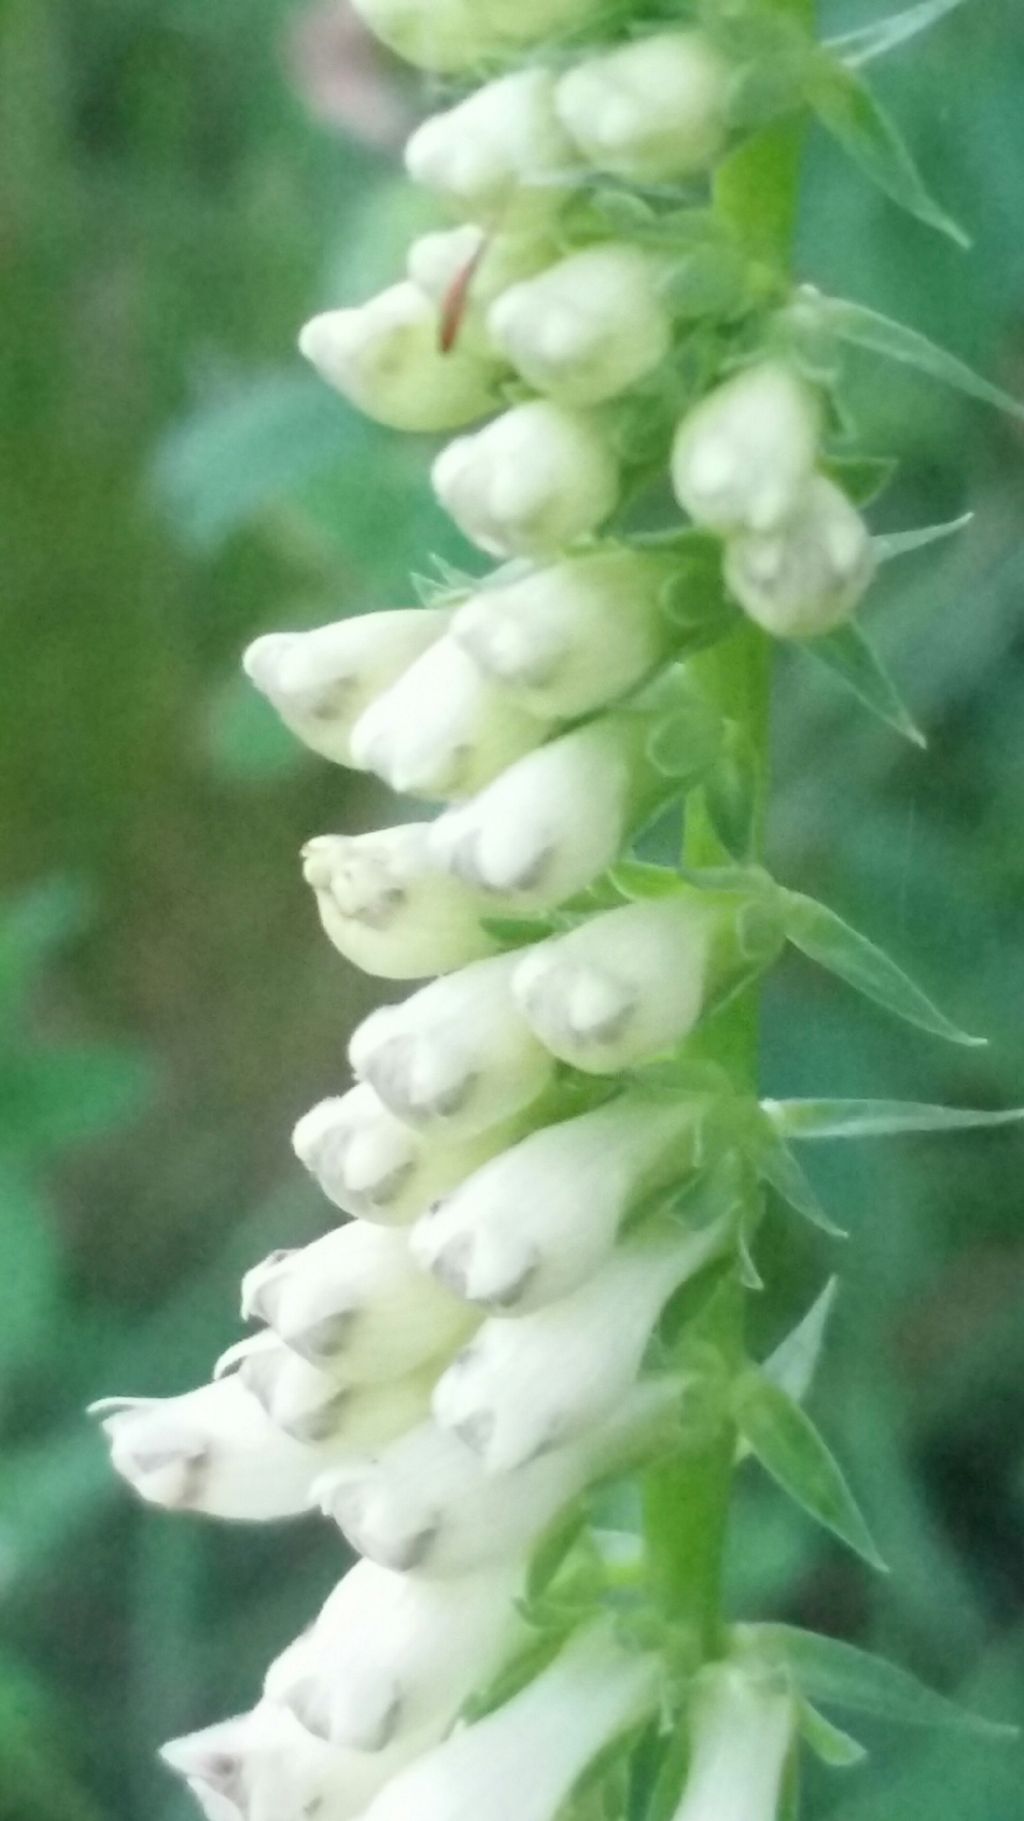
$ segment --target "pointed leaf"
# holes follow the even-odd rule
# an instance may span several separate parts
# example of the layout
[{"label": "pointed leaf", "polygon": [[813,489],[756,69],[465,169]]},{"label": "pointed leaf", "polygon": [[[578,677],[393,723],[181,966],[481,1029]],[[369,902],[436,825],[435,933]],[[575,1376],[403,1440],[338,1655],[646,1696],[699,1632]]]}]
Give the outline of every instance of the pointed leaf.
[{"label": "pointed leaf", "polygon": [[1024,1121],[1024,1109],[992,1110],[959,1109],[923,1103],[879,1100],[824,1100],[763,1101],[762,1106],[777,1129],[787,1137],[799,1141],[845,1138],[885,1137],[908,1133],[935,1132],[997,1127]]},{"label": "pointed leaf", "polygon": [[791,942],[807,956],[846,981],[854,989],[908,1023],[952,1042],[973,1047],[986,1043],[956,1027],[882,950],[826,907],[798,893],[788,893],[787,933]]},{"label": "pointed leaf", "polygon": [[1024,404],[976,373],[958,357],[933,343],[919,331],[886,317],[866,306],[846,300],[817,297],[813,308],[843,341],[877,355],[911,367],[939,382],[1024,421]]},{"label": "pointed leaf", "polygon": [[870,179],[897,204],[923,223],[940,231],[964,249],[971,244],[960,228],[929,192],[909,150],[892,120],[862,80],[853,71],[825,55],[815,63],[813,76],[808,88],[808,100],[821,122]]},{"label": "pointed leaf", "polygon": [[704,797],[708,815],[719,841],[731,857],[742,863],[755,858],[756,833],[759,805],[759,771],[756,752],[745,729],[737,723],[728,723],[723,746],[704,783]]},{"label": "pointed leaf", "polygon": [[884,534],[873,539],[874,550],[879,561],[885,562],[901,556],[911,554],[956,535],[973,523],[974,513],[968,512],[951,521],[900,533]]},{"label": "pointed leaf", "polygon": [[828,1767],[839,1769],[851,1767],[863,1761],[867,1754],[865,1748],[849,1734],[836,1726],[808,1703],[802,1702],[800,1706],[799,1725],[801,1735],[813,1753]]},{"label": "pointed leaf", "polygon": [[842,489],[855,504],[862,507],[870,504],[882,494],[894,478],[898,468],[897,460],[889,457],[833,455],[823,463],[824,470]]},{"label": "pointed leaf", "polygon": [[838,677],[870,712],[921,749],[926,745],[925,737],[917,727],[901,699],[893,682],[870,642],[856,622],[852,621],[831,633],[802,643],[800,649]]},{"label": "pointed leaf", "polygon": [[738,1379],[733,1390],[733,1414],[741,1435],[766,1470],[790,1497],[872,1566],[885,1572],[885,1567],[842,1472],[817,1429],[799,1405],[757,1371],[749,1370]]},{"label": "pointed leaf", "polygon": [[834,1223],[821,1204],[813,1187],[799,1163],[781,1140],[776,1137],[760,1145],[757,1152],[757,1163],[762,1176],[790,1208],[832,1238],[847,1238],[846,1232]]},{"label": "pointed leaf", "polygon": [[802,1402],[810,1389],[821,1355],[826,1330],[837,1292],[838,1278],[832,1277],[798,1324],[762,1364],[761,1371],[764,1377],[795,1401]]},{"label": "pointed leaf", "polygon": [[850,69],[860,68],[879,57],[888,54],[939,22],[963,4],[963,0],[920,0],[920,2],[893,16],[829,41],[826,47]]},{"label": "pointed leaf", "polygon": [[773,1624],[748,1628],[750,1638],[787,1663],[802,1692],[817,1701],[876,1715],[902,1725],[946,1727],[1008,1740],[1017,1736],[1017,1728],[976,1715],[924,1684],[906,1670],[846,1642],[787,1625]]}]

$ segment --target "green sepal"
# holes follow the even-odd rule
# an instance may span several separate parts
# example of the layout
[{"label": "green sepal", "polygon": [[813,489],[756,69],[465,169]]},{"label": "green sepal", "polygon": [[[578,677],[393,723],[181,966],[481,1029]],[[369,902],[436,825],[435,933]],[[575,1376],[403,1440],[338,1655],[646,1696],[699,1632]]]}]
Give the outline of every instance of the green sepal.
[{"label": "green sepal", "polygon": [[815,1425],[796,1402],[757,1371],[750,1368],[735,1381],[732,1392],[732,1412],[741,1437],[777,1484],[800,1506],[874,1568],[885,1572],[885,1566],[841,1469]]},{"label": "green sepal", "polygon": [[880,563],[914,553],[955,536],[970,526],[975,516],[971,511],[950,521],[909,531],[884,534],[873,538],[874,551]]},{"label": "green sepal", "polygon": [[873,183],[912,216],[949,237],[961,248],[969,248],[969,238],[927,189],[911,153],[893,121],[863,80],[854,72],[823,50],[811,65],[804,95],[821,123]]},{"label": "green sepal", "polygon": [[1004,1126],[1024,1121],[1024,1109],[990,1110],[959,1109],[924,1103],[881,1100],[821,1100],[762,1101],[762,1106],[778,1131],[790,1140],[805,1141],[851,1138],[883,1138],[909,1133],[942,1132]]},{"label": "green sepal", "polygon": [[798,1722],[800,1734],[814,1755],[829,1768],[842,1769],[854,1767],[863,1761],[867,1755],[866,1749],[848,1733],[836,1726],[808,1702],[800,1701]]},{"label": "green sepal", "polygon": [[627,860],[620,862],[609,871],[606,878],[620,899],[631,900],[656,899],[680,895],[686,889],[677,872],[673,869],[639,861]]},{"label": "green sepal", "polygon": [[869,505],[878,499],[892,482],[898,470],[898,462],[891,457],[834,455],[823,461],[823,470],[846,494],[855,505],[862,507]]},{"label": "green sepal", "polygon": [[717,759],[723,740],[723,726],[720,716],[695,693],[679,703],[655,723],[648,737],[646,749],[648,760],[658,773],[680,785],[692,783],[704,777]]},{"label": "green sepal", "polygon": [[837,1292],[838,1280],[832,1276],[799,1322],[760,1366],[762,1376],[796,1402],[802,1402],[810,1389],[820,1359],[827,1327]]},{"label": "green sepal", "polygon": [[480,920],[480,928],[504,948],[513,949],[533,944],[545,940],[556,932],[557,926],[552,919],[540,917],[485,917]]},{"label": "green sepal", "polygon": [[807,312],[841,341],[870,353],[913,368],[930,378],[980,402],[985,403],[1020,420],[1024,420],[1024,404],[977,373],[958,357],[933,343],[923,334],[864,305],[847,300],[825,297],[813,292],[802,296],[794,308],[801,314]]},{"label": "green sepal", "polygon": [[826,1704],[871,1714],[899,1724],[924,1727],[940,1726],[1007,1741],[1018,1737],[1018,1728],[977,1715],[919,1681],[911,1672],[847,1642],[781,1623],[741,1627],[742,1639],[760,1654],[786,1665],[803,1695]]},{"label": "green sepal", "polygon": [[533,1551],[528,1566],[524,1591],[524,1603],[531,1607],[544,1594],[563,1565],[585,1526],[586,1513],[583,1501],[577,1501],[558,1517],[539,1540]]},{"label": "green sepal", "polygon": [[463,1706],[460,1717],[464,1722],[475,1723],[504,1704],[531,1682],[553,1661],[563,1644],[568,1625],[561,1634],[553,1629],[540,1631],[482,1688],[474,1693]]},{"label": "green sepal", "polygon": [[704,802],[713,828],[726,852],[742,864],[755,859],[759,800],[759,778],[758,755],[748,732],[739,722],[727,722],[721,748],[704,781]]},{"label": "green sepal", "polygon": [[861,628],[852,620],[833,632],[801,643],[800,650],[819,663],[842,682],[871,713],[922,750],[926,745],[925,736],[916,725],[874,648]]},{"label": "green sepal", "polygon": [[788,939],[805,955],[847,982],[852,988],[906,1022],[950,1042],[975,1047],[986,1043],[956,1027],[880,948],[843,921],[835,912],[800,893],[786,893],[788,908],[786,923]]},{"label": "green sepal", "polygon": [[848,1236],[828,1215],[802,1167],[778,1134],[766,1127],[756,1147],[756,1164],[761,1176],[793,1211],[831,1238],[844,1239]]}]

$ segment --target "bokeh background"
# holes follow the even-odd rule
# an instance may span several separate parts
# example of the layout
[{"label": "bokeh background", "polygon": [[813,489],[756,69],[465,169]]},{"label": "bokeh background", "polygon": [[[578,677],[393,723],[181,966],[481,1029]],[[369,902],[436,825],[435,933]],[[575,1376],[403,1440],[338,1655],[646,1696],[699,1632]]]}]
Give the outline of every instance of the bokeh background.
[{"label": "bokeh background", "polygon": [[[405,601],[428,552],[465,556],[428,499],[425,446],[370,428],[316,383],[292,351],[297,324],[316,307],[361,297],[397,273],[408,236],[435,216],[397,180],[395,148],[424,96],[363,38],[341,0],[6,0],[0,8],[0,403],[3,602],[0,965],[0,1816],[3,1821],[183,1821],[191,1806],[153,1762],[158,1742],[252,1701],[264,1663],[310,1616],[340,1570],[340,1545],[316,1522],[238,1530],[141,1510],[114,1479],[81,1410],[90,1397],[185,1390],[236,1334],[237,1276],[268,1249],[321,1231],[326,1212],[289,1157],[288,1131],[301,1110],[342,1083],[344,1043],[367,990],[324,945],[298,875],[295,853],[308,834],[388,819],[372,789],[303,756],[238,680],[238,650],[259,631]],[[975,524],[956,544],[892,566],[869,609],[873,628],[931,742],[923,756],[876,726],[805,658],[780,663],[772,861],[785,880],[826,898],[889,944],[990,1048],[951,1051],[887,1023],[801,964],[784,967],[769,992],[763,1080],[773,1093],[901,1094],[995,1107],[1024,1100],[1024,672],[1022,649],[1024,430],[917,380],[863,363],[860,410],[867,447],[899,452],[903,477],[877,510],[880,527],[929,523],[973,507]],[[786,1615],[887,1650],[940,1685],[1005,1716],[1024,1711],[1024,1141],[1011,1132],[815,1153],[816,1176],[853,1235],[841,1258],[843,1289],[815,1409],[848,1463],[894,1573],[873,1580],[750,1474],[736,1519],[732,1579],[737,1611]],[[895,212],[815,138],[799,262],[804,276],[910,320],[1024,396],[1024,26],[1017,0],[975,0],[878,78],[941,195],[976,235],[969,260]],[[846,1821],[1015,1821],[1024,1815],[1024,1756],[950,1735],[897,1736],[878,1726],[870,1768],[809,1783],[809,1816]],[[770,1334],[836,1260],[780,1221],[772,1232]],[[852,27],[879,15],[877,0],[841,0],[828,19]]]}]

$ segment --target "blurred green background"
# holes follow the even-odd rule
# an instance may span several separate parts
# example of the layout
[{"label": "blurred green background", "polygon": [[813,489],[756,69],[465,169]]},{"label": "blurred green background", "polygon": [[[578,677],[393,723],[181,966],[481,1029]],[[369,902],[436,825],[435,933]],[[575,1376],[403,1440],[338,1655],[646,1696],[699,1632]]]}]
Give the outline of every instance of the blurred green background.
[{"label": "blurred green background", "polygon": [[[409,577],[432,552],[465,555],[428,500],[425,447],[366,426],[316,383],[292,352],[297,324],[317,306],[367,294],[399,270],[407,236],[434,216],[398,183],[394,148],[420,100],[398,67],[372,57],[335,0],[4,0],[0,7],[0,401],[3,606],[0,969],[0,1818],[11,1821],[180,1821],[192,1808],[153,1762],[159,1741],[250,1703],[266,1660],[308,1619],[340,1569],[340,1547],[316,1521],[249,1531],[141,1510],[113,1477],[81,1407],[107,1392],[166,1394],[199,1382],[236,1331],[237,1276],[271,1246],[320,1231],[326,1213],[291,1161],[287,1134],[300,1111],[343,1083],[344,1041],[367,993],[321,940],[295,862],[303,837],[389,818],[373,790],[302,756],[237,680],[238,650],[260,630],[411,600]],[[892,947],[968,1026],[992,1036],[987,1052],[949,1051],[888,1024],[804,966],[784,967],[769,989],[764,1082],[773,1093],[889,1094],[1000,1106],[1024,1099],[1024,666],[1022,662],[1022,430],[914,380],[863,365],[861,413],[867,447],[900,452],[904,476],[877,511],[882,527],[977,513],[961,542],[896,564],[877,589],[870,620],[931,743],[923,756],[872,724],[806,659],[779,664],[773,864],[786,881],[825,897]],[[878,1584],[755,1480],[745,1481],[732,1550],[736,1610],[790,1615],[873,1645],[1004,1717],[1024,1710],[1024,1141],[1010,1132],[813,1155],[822,1190],[854,1232],[816,1411],[846,1459],[894,1573]],[[896,213],[814,139],[800,265],[819,285],[906,317],[1024,396],[1024,26],[1018,0],[977,0],[879,75],[939,193],[976,235],[969,261]],[[1024,1816],[1024,1753],[877,1730],[870,1768],[810,1783],[808,1814],[843,1821],[1015,1821]],[[778,1223],[768,1332],[836,1260]],[[884,9],[844,0],[829,21],[852,28]]]}]

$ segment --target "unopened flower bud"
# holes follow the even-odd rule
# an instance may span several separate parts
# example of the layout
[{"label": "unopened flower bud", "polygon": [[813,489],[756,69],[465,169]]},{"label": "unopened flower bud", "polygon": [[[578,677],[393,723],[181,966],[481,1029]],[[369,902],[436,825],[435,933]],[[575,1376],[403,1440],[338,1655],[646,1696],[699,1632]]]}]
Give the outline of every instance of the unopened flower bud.
[{"label": "unopened flower bud", "polygon": [[779,1809],[783,1774],[796,1731],[796,1705],[792,1694],[771,1672],[726,1661],[704,1668],[695,1685],[689,1721],[691,1746],[686,1785],[673,1821],[774,1821]]},{"label": "unopened flower bud", "polygon": [[783,944],[781,921],[770,904],[752,904],[734,896],[695,892],[654,901],[645,899],[592,918],[567,934],[536,946],[521,958],[513,982],[515,997],[532,1029],[557,1057],[589,1073],[614,1073],[673,1048],[693,1029],[710,998],[760,965],[768,966]]},{"label": "unopened flower bud", "polygon": [[629,1095],[597,1110],[534,1133],[487,1164],[422,1216],[411,1234],[412,1249],[419,1262],[458,1295],[479,1306],[516,1315],[537,1309],[573,1291],[607,1261],[626,1213],[655,1188],[685,1176],[696,1161],[705,1103],[699,1099],[660,1102]]},{"label": "unopened flower bud", "polygon": [[352,728],[371,700],[390,684],[444,632],[450,616],[442,611],[411,609],[359,615],[309,631],[263,635],[247,648],[242,662],[249,679],[268,698],[287,727],[310,749],[339,764],[354,765],[349,742]]},{"label": "unopened flower bud", "polygon": [[391,1777],[432,1740],[426,1737],[400,1741],[387,1752],[372,1754],[340,1750],[312,1737],[285,1708],[264,1700],[249,1712],[166,1744],[159,1753],[167,1767],[183,1778],[208,1821],[304,1821],[316,1813],[328,1821],[353,1821]]},{"label": "unopened flower bud", "polygon": [[599,720],[563,736],[520,760],[469,803],[449,810],[432,825],[430,842],[439,863],[470,887],[491,895],[494,908],[524,911],[553,908],[579,892],[618,858],[630,829],[642,806],[649,777],[645,762],[646,723],[641,716],[622,715]]},{"label": "unopened flower bud", "polygon": [[517,1126],[500,1125],[451,1143],[421,1134],[396,1118],[369,1085],[360,1083],[343,1096],[323,1100],[299,1121],[291,1139],[297,1155],[335,1206],[363,1220],[393,1226],[407,1222],[519,1135]]},{"label": "unopened flower bud", "polygon": [[571,1439],[606,1416],[634,1383],[659,1314],[672,1293],[720,1250],[727,1229],[721,1222],[691,1234],[675,1229],[645,1235],[618,1250],[592,1279],[563,1299],[517,1319],[491,1318],[437,1382],[432,1407],[437,1424],[455,1434],[480,1457],[489,1473],[505,1474]]},{"label": "unopened flower bud", "polygon": [[642,36],[634,42],[578,63],[562,76],[556,92],[557,115],[577,147],[594,167],[640,182],[672,181],[710,167],[721,153],[727,138],[726,106],[731,73],[708,41],[697,33],[678,31]]},{"label": "unopened flower bud", "polygon": [[518,405],[475,434],[457,439],[444,449],[433,464],[433,484],[440,503],[472,542],[493,555],[547,555],[596,530],[611,514],[619,499],[620,475],[618,461],[609,442],[590,418],[542,400]]},{"label": "unopened flower bud", "polygon": [[404,825],[354,837],[326,836],[313,838],[303,849],[303,876],[314,891],[321,924],[332,943],[348,960],[368,974],[389,979],[415,979],[446,972],[493,953],[496,945],[480,924],[489,909],[486,898],[445,874],[431,855],[427,824]]},{"label": "unopened flower bud", "polygon": [[550,1665],[495,1712],[455,1734],[394,1779],[366,1811],[366,1821],[477,1821],[512,1805],[518,1821],[552,1821],[588,1762],[621,1731],[641,1721],[656,1704],[660,1667],[657,1655],[629,1650],[616,1642],[612,1622],[604,1619],[575,1635]]},{"label": "unopened flower bud", "polygon": [[410,62],[430,70],[453,72],[472,70],[478,63],[510,54],[582,22],[600,8],[601,0],[352,0],[356,11],[382,41]]},{"label": "unopened flower bud", "polygon": [[511,762],[540,743],[549,729],[486,679],[460,644],[446,636],[430,647],[394,684],[371,703],[352,731],[351,748],[357,764],[380,775],[396,792],[435,798],[464,797],[485,784]]},{"label": "unopened flower bud", "polygon": [[353,1384],[398,1378],[451,1351],[467,1331],[467,1315],[460,1303],[423,1273],[412,1254],[406,1234],[356,1221],[336,1230],[300,1250],[272,1256],[246,1274],[242,1287],[242,1316],[264,1320],[288,1349]]},{"label": "unopened flower bud", "polygon": [[175,1398],[106,1399],[93,1407],[108,1440],[114,1469],[148,1502],[175,1510],[200,1512],[217,1518],[263,1520],[292,1516],[308,1508],[312,1483],[339,1455],[337,1447],[305,1447],[276,1427],[236,1374]]},{"label": "unopened flower bud", "polygon": [[661,592],[670,574],[664,558],[652,553],[611,546],[605,549],[533,571],[522,578],[481,590],[456,611],[450,630],[482,669],[535,715],[567,720],[585,714],[633,688],[670,652],[671,628],[658,609]]},{"label": "unopened flower bud", "polygon": [[487,320],[492,343],[531,386],[567,405],[581,407],[600,404],[629,388],[662,362],[671,347],[672,325],[669,312],[659,295],[660,262],[629,244],[606,243],[571,255],[541,274],[508,288],[491,307]]},{"label": "unopened flower bud", "polygon": [[488,333],[486,319],[489,306],[511,286],[536,275],[558,255],[553,242],[540,232],[491,232],[471,222],[421,236],[410,246],[407,262],[408,276],[433,302],[458,344],[494,358],[495,350]]},{"label": "unopened flower bud", "polygon": [[433,1576],[463,1575],[487,1563],[521,1556],[590,1481],[644,1452],[664,1430],[667,1396],[661,1384],[639,1384],[610,1419],[563,1447],[551,1449],[511,1475],[488,1476],[477,1456],[457,1437],[428,1422],[375,1455],[325,1472],[315,1490],[325,1514],[333,1518],[357,1552],[385,1567],[403,1572],[416,1569]]},{"label": "unopened flower bud", "polygon": [[503,1561],[447,1582],[389,1571],[364,1560],[351,1569],[326,1602],[312,1627],[272,1664],[265,1682],[265,1697],[288,1708],[308,1731],[334,1745],[374,1753],[415,1732],[446,1731],[472,1693],[492,1679],[525,1630],[513,1604],[523,1590],[523,1564]]},{"label": "unopened flower bud", "polygon": [[813,638],[832,630],[851,615],[875,574],[875,555],[865,522],[840,488],[820,475],[812,481],[802,503],[784,526],[771,534],[749,534],[733,538],[726,547],[725,570],[726,583],[744,611],[769,634],[784,638]]},{"label": "unopened flower bud", "polygon": [[332,1368],[315,1366],[285,1345],[272,1332],[258,1334],[230,1347],[218,1362],[215,1375],[218,1380],[235,1373],[247,1392],[256,1400],[274,1425],[296,1441],[308,1445],[328,1444],[337,1451],[349,1451],[385,1443],[415,1426],[422,1418],[428,1402],[432,1374],[422,1373],[377,1383],[353,1383],[346,1373],[344,1359]]},{"label": "unopened flower bud", "polygon": [[394,429],[412,432],[435,432],[457,428],[484,417],[496,408],[499,366],[464,344],[443,349],[438,308],[416,284],[403,280],[359,307],[335,310],[315,316],[302,328],[298,346],[323,379],[366,415]]},{"label": "unopened flower bud", "polygon": [[412,1125],[452,1135],[468,1135],[504,1121],[530,1104],[550,1081],[554,1066],[551,1057],[531,1033],[511,997],[510,983],[517,961],[516,955],[503,955],[435,981],[401,1004],[379,1008],[358,1027],[349,1045],[352,1067],[361,1080],[367,1081],[396,1116]]},{"label": "unopened flower bud", "polygon": [[783,526],[805,495],[817,460],[822,427],[822,411],[817,393],[798,373],[780,361],[767,360],[743,370],[712,391],[680,422],[672,452],[672,481],[677,498],[696,523],[726,536],[739,531],[768,532]]},{"label": "unopened flower bud", "polygon": [[412,179],[445,197],[461,212],[482,221],[498,220],[503,231],[558,209],[564,192],[556,180],[577,165],[577,155],[554,111],[555,78],[552,72],[538,65],[490,81],[450,109],[427,119],[411,136],[406,149],[406,165]]}]

